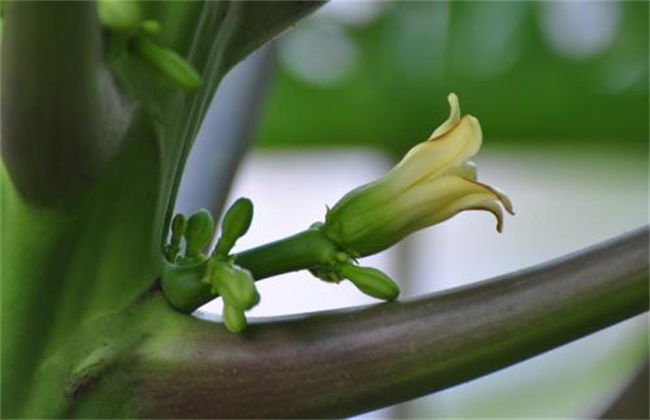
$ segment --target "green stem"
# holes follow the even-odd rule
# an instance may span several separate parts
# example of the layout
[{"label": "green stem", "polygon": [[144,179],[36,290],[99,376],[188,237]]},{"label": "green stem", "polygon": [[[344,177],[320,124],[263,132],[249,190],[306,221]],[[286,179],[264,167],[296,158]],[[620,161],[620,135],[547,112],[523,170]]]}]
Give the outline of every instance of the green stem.
[{"label": "green stem", "polygon": [[115,152],[126,127],[129,113],[123,105],[102,56],[101,33],[94,2],[9,1],[4,3],[4,23],[2,37],[2,64],[1,81],[2,103],[9,106],[2,106],[2,149],[3,159],[13,182],[26,200],[40,204],[62,205],[90,187]]},{"label": "green stem", "polygon": [[517,363],[647,311],[648,307],[648,229],[643,229],[579,253],[523,271],[412,301],[376,305],[365,308],[305,316],[249,326],[242,336],[232,334],[217,325],[160,309],[156,316],[155,336],[140,349],[129,366],[127,383],[135,385],[133,398],[142,417],[241,418],[340,418],[390,405],[451,387]]},{"label": "green stem", "polygon": [[333,262],[339,250],[317,229],[310,229],[292,236],[236,254],[235,259],[236,264],[251,271],[255,279],[259,280],[276,275],[299,270],[312,268],[321,265],[327,265]]},{"label": "green stem", "polygon": [[[299,270],[329,265],[335,261],[338,250],[318,229],[309,229],[295,235],[234,255],[236,264],[250,271],[256,281],[276,275]],[[165,263],[162,279],[162,288],[169,302],[177,309],[183,312],[190,313],[197,309],[204,304],[216,298],[207,284],[202,281],[207,268],[207,260],[198,264],[190,265],[178,265]]]}]

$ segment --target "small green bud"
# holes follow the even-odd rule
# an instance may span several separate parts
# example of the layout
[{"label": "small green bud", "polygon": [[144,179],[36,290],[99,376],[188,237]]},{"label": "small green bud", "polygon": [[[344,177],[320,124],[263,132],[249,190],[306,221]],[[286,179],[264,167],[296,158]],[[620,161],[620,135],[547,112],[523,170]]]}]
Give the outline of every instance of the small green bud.
[{"label": "small green bud", "polygon": [[134,41],[135,50],[163,75],[169,80],[184,89],[192,91],[200,88],[203,84],[201,77],[195,69],[182,57],[172,50],[158,45],[151,41],[139,35]]},{"label": "small green bud", "polygon": [[258,304],[260,300],[260,297],[255,285],[254,279],[248,270],[235,267],[234,274],[230,279],[226,279],[221,284],[221,295],[234,306],[235,306],[243,310],[249,309]]},{"label": "small green bud", "polygon": [[347,263],[341,263],[337,268],[340,275],[348,279],[360,290],[366,294],[379,299],[390,301],[395,300],[399,295],[400,291],[398,285],[389,277],[384,273],[379,270],[369,267],[362,267]]},{"label": "small green bud", "polygon": [[205,209],[202,209],[191,215],[187,222],[184,234],[186,242],[186,251],[185,253],[187,257],[197,257],[201,255],[201,250],[209,244],[212,238],[214,231],[214,223],[210,212]]},{"label": "small green bud", "polygon": [[112,30],[123,32],[131,31],[136,29],[140,20],[140,9],[138,3],[134,1],[120,0],[100,0],[97,4],[97,9],[100,21],[105,26]]},{"label": "small green bud", "polygon": [[222,232],[217,245],[215,252],[220,255],[224,256],[228,255],[238,239],[244,235],[248,230],[251,224],[253,216],[253,204],[248,198],[240,198],[229,208],[224,217],[222,224]]},{"label": "small green bud", "polygon": [[240,309],[235,307],[228,304],[224,304],[223,311],[223,318],[225,325],[227,329],[234,333],[241,333],[245,329],[247,325],[247,321],[244,312]]},{"label": "small green bud", "polygon": [[214,256],[210,261],[209,268],[208,279],[204,280],[211,284],[213,293],[221,295],[225,303],[229,304],[242,310],[247,310],[259,303],[260,297],[255,285],[254,279],[249,271],[233,264],[233,263],[224,261]]},{"label": "small green bud", "polygon": [[161,32],[161,26],[159,22],[154,20],[146,20],[140,23],[140,28],[143,32],[151,35],[155,35]]},{"label": "small green bud", "polygon": [[185,216],[179,213],[175,215],[172,221],[171,230],[171,236],[170,243],[175,246],[179,247],[183,236],[185,232],[187,222]]}]

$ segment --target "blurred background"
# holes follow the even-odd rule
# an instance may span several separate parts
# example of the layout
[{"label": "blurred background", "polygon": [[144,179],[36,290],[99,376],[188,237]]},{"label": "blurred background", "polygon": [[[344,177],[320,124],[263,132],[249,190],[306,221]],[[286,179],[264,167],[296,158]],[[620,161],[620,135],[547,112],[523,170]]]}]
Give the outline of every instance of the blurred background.
[{"label": "blurred background", "polygon": [[[458,93],[462,111],[479,117],[485,141],[477,161],[480,180],[503,190],[513,201],[517,215],[506,219],[504,233],[498,234],[488,213],[469,212],[415,235],[387,252],[363,260],[363,264],[378,266],[399,281],[405,299],[485,279],[555,258],[629,231],[648,223],[649,53],[649,6],[647,2],[369,2],[333,1],[238,66],[222,83],[189,160],[176,209],[188,213],[205,206],[216,213],[241,195],[253,199],[256,214],[249,234],[237,245],[240,250],[287,236],[323,219],[326,205],[332,205],[349,190],[383,174],[412,146],[424,140],[448,115],[447,93]],[[429,397],[362,416],[378,418],[626,418],[648,411],[648,316],[644,315],[513,367]],[[348,284],[325,284],[300,271],[261,282],[262,303],[250,313],[262,320],[281,315],[373,303]],[[221,312],[219,300],[204,306],[198,316],[215,317]]]}]

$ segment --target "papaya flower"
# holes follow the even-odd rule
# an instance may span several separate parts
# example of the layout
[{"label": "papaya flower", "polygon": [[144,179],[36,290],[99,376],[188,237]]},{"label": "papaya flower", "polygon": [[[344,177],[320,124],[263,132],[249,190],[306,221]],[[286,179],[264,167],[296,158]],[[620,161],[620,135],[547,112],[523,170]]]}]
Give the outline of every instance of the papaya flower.
[{"label": "papaya flower", "polygon": [[511,202],[508,197],[495,188],[477,181],[476,166],[469,160],[479,152],[482,141],[482,132],[478,119],[469,115],[461,116],[458,98],[453,93],[448,96],[451,111],[448,119],[431,134],[428,140],[413,147],[394,168],[377,180],[349,192],[327,212],[326,219],[321,228],[322,233],[343,250],[353,256],[358,257],[376,253],[393,245],[409,234],[441,222],[465,210],[485,210],[491,212],[497,220],[497,230],[501,232],[503,225],[503,207],[509,214],[514,214]]}]

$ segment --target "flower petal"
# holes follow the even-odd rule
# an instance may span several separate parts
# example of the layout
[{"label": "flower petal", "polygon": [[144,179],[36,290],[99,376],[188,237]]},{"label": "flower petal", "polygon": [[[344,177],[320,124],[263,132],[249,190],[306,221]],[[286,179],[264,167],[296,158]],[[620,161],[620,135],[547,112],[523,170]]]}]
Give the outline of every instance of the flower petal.
[{"label": "flower petal", "polygon": [[476,180],[477,178],[477,168],[475,163],[471,161],[468,161],[459,166],[451,167],[446,169],[441,175],[455,175],[465,179]]},{"label": "flower petal", "polygon": [[432,141],[427,141],[419,144],[412,148],[396,166],[386,176],[395,187],[401,189],[409,188],[425,180],[439,176],[450,168],[463,165],[466,161],[476,155],[480,149],[482,141],[482,133],[480,125],[477,119],[471,116],[464,116],[453,130],[448,132]]},{"label": "flower petal", "polygon": [[455,93],[450,93],[447,98],[450,106],[450,114],[447,120],[440,125],[429,137],[428,141],[432,141],[442,136],[453,129],[457,125],[460,120],[460,109],[458,97]]},{"label": "flower petal", "polygon": [[398,228],[403,231],[412,232],[441,222],[452,217],[458,213],[467,210],[488,210],[497,218],[497,229],[501,231],[503,220],[502,205],[509,213],[513,213],[511,202],[507,197],[496,189],[473,180],[464,178],[454,175],[446,175],[417,186],[405,193],[394,206],[400,207],[397,213],[405,215]]}]

